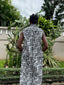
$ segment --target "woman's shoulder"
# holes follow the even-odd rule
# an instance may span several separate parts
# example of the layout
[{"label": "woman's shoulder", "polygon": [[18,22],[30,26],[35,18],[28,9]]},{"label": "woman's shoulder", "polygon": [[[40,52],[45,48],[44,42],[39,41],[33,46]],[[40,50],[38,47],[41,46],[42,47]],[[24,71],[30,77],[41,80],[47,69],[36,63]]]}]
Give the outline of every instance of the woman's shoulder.
[{"label": "woman's shoulder", "polygon": [[38,27],[38,29],[40,32],[44,32],[43,29]]},{"label": "woman's shoulder", "polygon": [[23,32],[29,30],[30,26],[26,27],[22,30]]}]

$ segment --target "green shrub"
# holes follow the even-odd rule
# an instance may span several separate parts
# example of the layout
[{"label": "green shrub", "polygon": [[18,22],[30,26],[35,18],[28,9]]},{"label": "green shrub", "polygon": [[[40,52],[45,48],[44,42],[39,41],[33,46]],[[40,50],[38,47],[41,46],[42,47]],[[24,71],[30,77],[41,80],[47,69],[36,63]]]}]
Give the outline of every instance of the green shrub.
[{"label": "green shrub", "polygon": [[[61,27],[59,23],[59,21],[56,27],[55,25],[54,25],[52,21],[48,20],[44,19],[46,18],[40,17],[39,18],[39,27],[44,31],[48,41],[48,46],[49,46],[48,50],[45,51],[43,55],[44,61],[43,62],[44,66],[53,67],[58,67],[58,63],[54,57],[53,56],[52,48],[55,42],[55,39],[60,36],[60,31]],[[43,44],[42,45],[43,47]]]},{"label": "green shrub", "polygon": [[59,25],[59,21],[57,25],[57,26],[53,24],[53,22],[49,20],[44,19],[46,18],[40,17],[39,18],[39,22],[38,20],[39,24],[39,27],[42,28],[43,31],[45,32],[46,36],[51,38],[54,39],[60,36],[60,32],[59,31],[61,28],[60,23]]},{"label": "green shrub", "polygon": [[6,45],[7,54],[6,59],[6,65],[8,65],[8,67],[20,67],[21,65],[21,56],[22,52],[19,51],[16,46],[17,41],[19,37],[19,32],[24,28],[29,25],[28,22],[29,21],[25,19],[27,18],[23,18],[21,23],[21,20],[15,20],[15,22],[11,24],[12,25],[8,27],[11,28],[11,26],[12,26],[17,23],[19,24],[19,27],[16,27],[16,29],[13,33],[12,31],[13,38],[12,36],[8,34],[8,39],[9,43],[7,44]]},{"label": "green shrub", "polygon": [[[1,80],[5,79],[3,80],[8,79],[8,80],[11,79],[19,79],[20,77],[20,70],[22,69],[18,68],[0,68],[0,80],[3,79]],[[43,68],[43,78],[47,78],[45,79],[50,78],[54,78],[52,79],[56,78],[56,79],[60,78],[61,75],[61,78],[64,78],[64,68]]]},{"label": "green shrub", "polygon": [[[59,24],[59,22],[57,26],[54,25],[52,21],[48,20],[44,19],[46,18],[41,17],[39,18],[39,22],[38,26],[43,30],[44,30],[45,33],[48,38],[48,43],[49,47],[48,50],[45,51],[43,57],[44,57],[44,61],[43,61],[45,66],[54,67],[56,66],[57,68],[57,61],[53,58],[52,47],[54,43],[54,39],[60,36],[59,28],[60,30],[59,26],[60,28]],[[16,31],[11,33],[13,34],[13,37],[9,35],[7,36],[9,36],[8,39],[9,43],[6,45],[7,49],[7,56],[6,63],[8,66],[9,67],[20,67],[21,65],[21,54],[16,47],[16,44],[19,36],[19,32],[24,28],[27,26],[29,26],[29,24],[28,20],[24,19],[23,20],[23,21],[18,20],[20,21],[16,20],[16,23],[18,23],[19,23],[19,26],[21,28],[17,29],[18,27],[16,27]],[[11,24],[11,26],[10,27],[14,25],[15,23]],[[43,43],[42,44],[43,46]]]}]

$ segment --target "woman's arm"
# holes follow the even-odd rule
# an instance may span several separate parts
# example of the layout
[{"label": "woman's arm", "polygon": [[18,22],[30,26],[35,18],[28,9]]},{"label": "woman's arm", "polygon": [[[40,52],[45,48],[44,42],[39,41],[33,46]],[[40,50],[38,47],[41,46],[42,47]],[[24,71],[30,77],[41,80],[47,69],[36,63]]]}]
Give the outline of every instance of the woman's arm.
[{"label": "woman's arm", "polygon": [[43,45],[43,50],[44,52],[47,48],[48,50],[48,45],[47,40],[45,36],[45,35],[44,33],[42,39],[44,46]]},{"label": "woman's arm", "polygon": [[22,45],[21,45],[23,42],[23,37],[24,39],[23,34],[23,32],[21,32],[20,36],[17,42],[17,47],[21,52],[22,50]]}]

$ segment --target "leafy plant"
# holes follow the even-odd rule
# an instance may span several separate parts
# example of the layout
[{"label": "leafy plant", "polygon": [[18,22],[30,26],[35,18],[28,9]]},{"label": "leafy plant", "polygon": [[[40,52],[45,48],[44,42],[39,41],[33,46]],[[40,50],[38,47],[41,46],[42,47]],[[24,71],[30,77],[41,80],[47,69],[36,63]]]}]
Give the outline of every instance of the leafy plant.
[{"label": "leafy plant", "polygon": [[[0,0],[0,26],[8,26],[12,23],[17,19],[17,20],[21,19],[19,18],[23,16],[20,15],[20,13],[13,5],[12,7],[11,0]],[[15,26],[16,26],[16,25],[15,24]]]},{"label": "leafy plant", "polygon": [[[6,63],[8,66],[9,67],[20,67],[21,63],[21,54],[16,47],[16,43],[19,37],[19,32],[24,28],[27,26],[29,26],[29,24],[28,19],[27,21],[25,17],[24,19],[20,20],[15,20],[15,22],[11,24],[11,26],[9,26],[9,28],[14,25],[15,23],[20,24],[17,26],[20,26],[15,28],[17,29],[13,32],[12,33],[13,37],[9,35],[7,36],[9,36],[8,39],[9,43],[6,45],[7,49],[7,56]],[[57,61],[54,59],[52,51],[52,47],[54,43],[54,39],[60,36],[59,27],[59,22],[57,26],[54,25],[52,21],[47,20],[44,18],[40,17],[39,20],[39,25],[38,26],[43,30],[44,30],[45,33],[48,38],[47,37],[49,47],[48,50],[45,51],[43,57],[44,57],[44,61],[43,61],[45,66],[53,67],[57,66]],[[43,46],[43,43],[42,44]]]},{"label": "leafy plant", "polygon": [[[23,21],[17,20],[16,19],[14,23],[18,23],[19,25],[19,27],[16,27],[16,30],[12,32],[12,36],[8,34],[9,37],[8,38],[9,43],[6,45],[7,51],[6,63],[8,66],[9,67],[20,67],[21,65],[21,55],[22,53],[17,49],[16,44],[19,37],[19,33],[21,30],[29,25],[28,22],[29,21],[24,18]],[[15,25],[12,23],[10,27],[9,25],[9,29],[12,25]]]},{"label": "leafy plant", "polygon": [[[52,48],[55,42],[55,39],[60,36],[60,31],[61,27],[59,23],[59,21],[57,25],[54,25],[52,21],[48,20],[44,19],[46,18],[40,17],[39,18],[39,27],[45,32],[48,42],[48,47],[49,45],[48,50],[45,51],[43,55],[44,60],[43,61],[43,66],[54,67],[58,67],[58,63],[59,64],[55,58],[53,56]],[[43,42],[42,45],[43,47]]]},{"label": "leafy plant", "polygon": [[39,18],[39,27],[42,28],[43,31],[45,32],[46,36],[51,38],[54,39],[60,36],[60,31],[59,31],[61,28],[59,21],[57,25],[54,25],[52,21],[48,20],[44,19],[46,18],[40,17]]}]

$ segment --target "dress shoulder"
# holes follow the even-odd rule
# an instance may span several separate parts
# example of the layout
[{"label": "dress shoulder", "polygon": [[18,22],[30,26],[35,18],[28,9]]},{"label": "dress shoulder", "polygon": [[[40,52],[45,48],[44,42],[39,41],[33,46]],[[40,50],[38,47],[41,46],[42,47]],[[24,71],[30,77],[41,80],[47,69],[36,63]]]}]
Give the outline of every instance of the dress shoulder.
[{"label": "dress shoulder", "polygon": [[41,37],[44,35],[44,31],[40,28],[37,29],[40,31]]},{"label": "dress shoulder", "polygon": [[19,32],[19,36],[20,38],[20,34],[23,33],[24,34],[29,27],[27,27],[25,28]]}]

